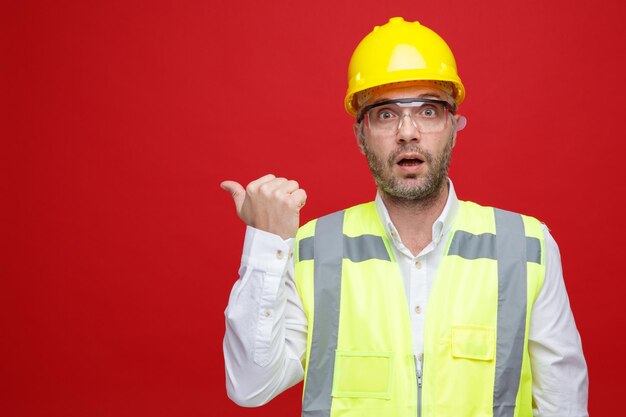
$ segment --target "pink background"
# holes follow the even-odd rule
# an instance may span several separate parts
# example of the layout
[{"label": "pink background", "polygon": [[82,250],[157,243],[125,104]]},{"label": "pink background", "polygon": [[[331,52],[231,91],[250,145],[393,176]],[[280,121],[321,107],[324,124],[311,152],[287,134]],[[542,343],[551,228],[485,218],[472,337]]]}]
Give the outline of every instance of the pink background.
[{"label": "pink background", "polygon": [[309,195],[303,221],[373,198],[375,190],[365,162],[354,144],[350,118],[343,109],[347,64],[354,46],[372,27],[395,15],[419,21],[440,33],[453,48],[468,95],[460,110],[470,119],[455,148],[451,174],[460,198],[534,215],[547,223],[561,248],[566,281],[590,370],[590,412],[595,416],[609,415],[623,394],[625,277],[620,266],[624,251],[623,130],[625,3],[619,0],[589,2],[555,1],[315,1],[115,1],[4,1],[0,6],[1,193],[3,197],[0,262],[0,415],[9,416],[299,416],[300,385],[261,409],[241,409],[226,398],[221,343],[229,289],[236,279],[244,231],[229,196],[217,186],[224,178],[247,182],[268,172],[297,179]]}]

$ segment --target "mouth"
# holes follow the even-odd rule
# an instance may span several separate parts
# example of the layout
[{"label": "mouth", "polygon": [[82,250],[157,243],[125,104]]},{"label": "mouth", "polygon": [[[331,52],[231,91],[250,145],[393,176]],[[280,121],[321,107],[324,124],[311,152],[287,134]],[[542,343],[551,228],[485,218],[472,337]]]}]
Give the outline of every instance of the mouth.
[{"label": "mouth", "polygon": [[403,158],[397,162],[397,164],[404,167],[408,167],[421,165],[424,161],[420,159],[416,158]]},{"label": "mouth", "polygon": [[425,162],[425,158],[418,154],[412,153],[410,154],[402,154],[397,157],[395,163],[401,167],[408,168],[414,167],[418,167]]}]

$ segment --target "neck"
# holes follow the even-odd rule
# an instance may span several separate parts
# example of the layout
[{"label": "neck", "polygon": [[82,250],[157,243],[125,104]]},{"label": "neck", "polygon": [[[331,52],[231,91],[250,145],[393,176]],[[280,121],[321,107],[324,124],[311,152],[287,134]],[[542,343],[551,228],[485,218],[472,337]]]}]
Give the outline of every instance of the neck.
[{"label": "neck", "polygon": [[401,199],[387,194],[379,189],[383,201],[391,219],[398,232],[403,243],[411,252],[413,255],[417,255],[425,247],[432,241],[432,227],[434,223],[441,214],[447,201],[449,190],[449,185],[447,181],[434,193],[426,198],[418,200],[411,200]]}]

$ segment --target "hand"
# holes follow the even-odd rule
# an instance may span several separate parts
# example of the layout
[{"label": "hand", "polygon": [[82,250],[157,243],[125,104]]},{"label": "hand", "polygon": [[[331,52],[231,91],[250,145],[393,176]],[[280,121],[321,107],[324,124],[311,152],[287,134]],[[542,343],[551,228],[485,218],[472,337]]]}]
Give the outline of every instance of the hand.
[{"label": "hand", "polygon": [[238,183],[234,181],[225,181],[220,184],[221,188],[229,192],[233,198],[239,218],[248,225],[278,235],[284,239],[295,237],[299,224],[299,213],[306,201],[306,192],[299,188],[299,184],[295,181],[284,178],[277,178],[273,175],[269,174],[249,183],[245,189]]}]

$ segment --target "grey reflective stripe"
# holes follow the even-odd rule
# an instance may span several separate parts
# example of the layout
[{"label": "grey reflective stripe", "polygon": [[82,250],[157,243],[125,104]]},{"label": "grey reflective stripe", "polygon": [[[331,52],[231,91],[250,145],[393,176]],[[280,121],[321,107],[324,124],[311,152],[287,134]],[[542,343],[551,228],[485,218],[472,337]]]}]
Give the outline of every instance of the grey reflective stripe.
[{"label": "grey reflective stripe", "polygon": [[539,239],[531,237],[526,237],[526,247],[527,261],[536,263],[541,264],[541,244]]},{"label": "grey reflective stripe", "polygon": [[314,242],[314,237],[310,237],[299,240],[298,248],[298,261],[310,260],[314,259],[314,248],[313,250]]},{"label": "grey reflective stripe", "polygon": [[[353,262],[360,262],[371,259],[377,259],[389,261],[391,260],[383,240],[380,236],[370,235],[363,235],[355,237],[351,237],[343,235],[343,257],[349,259]],[[314,249],[314,237],[308,237],[299,241],[298,256],[298,261],[310,260],[314,259],[315,252]]]},{"label": "grey reflective stripe", "polygon": [[497,258],[498,266],[498,300],[497,323],[497,342],[493,405],[493,417],[512,417],[514,414],[516,399],[519,387],[524,348],[527,302],[527,248],[523,221],[521,215],[494,208],[495,214]]},{"label": "grey reflective stripe", "polygon": [[[451,242],[448,255],[458,255],[466,259],[472,260],[482,258],[493,259],[497,259],[497,240],[495,234],[487,233],[476,235],[463,231],[456,231]],[[541,247],[539,239],[532,237],[525,237],[526,259],[528,262],[541,263]]]},{"label": "grey reflective stripe", "polygon": [[344,211],[328,215],[317,220],[313,248],[315,254],[314,275],[314,314],[312,339],[307,372],[306,388],[303,399],[303,417],[329,417],[332,401],[331,392],[338,333],[343,249],[343,225]]},{"label": "grey reflective stripe", "polygon": [[466,259],[472,260],[480,258],[496,259],[496,237],[494,234],[488,233],[476,235],[461,230],[455,232],[448,253],[450,255],[458,255]]},{"label": "grey reflective stripe", "polygon": [[344,257],[349,259],[354,262],[360,262],[371,259],[377,259],[390,261],[389,253],[388,253],[383,240],[380,236],[370,235],[362,235],[357,237],[352,237],[344,236]]}]

